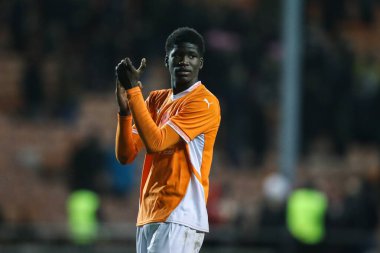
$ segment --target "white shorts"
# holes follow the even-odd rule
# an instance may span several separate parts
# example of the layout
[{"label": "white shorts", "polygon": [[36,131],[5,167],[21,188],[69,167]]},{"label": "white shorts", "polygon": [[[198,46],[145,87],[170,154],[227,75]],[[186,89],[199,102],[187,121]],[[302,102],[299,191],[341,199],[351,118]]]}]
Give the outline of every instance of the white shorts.
[{"label": "white shorts", "polygon": [[139,253],[198,253],[202,245],[204,238],[204,232],[200,232],[186,226],[174,223],[167,222],[169,223],[151,223],[137,228],[136,241],[136,252]]}]

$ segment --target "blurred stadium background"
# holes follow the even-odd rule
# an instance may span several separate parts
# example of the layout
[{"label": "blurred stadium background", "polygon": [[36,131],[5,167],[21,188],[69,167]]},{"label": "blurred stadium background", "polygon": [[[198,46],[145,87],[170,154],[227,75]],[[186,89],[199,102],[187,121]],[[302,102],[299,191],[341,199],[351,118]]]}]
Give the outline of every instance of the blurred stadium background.
[{"label": "blurred stadium background", "polygon": [[83,252],[134,252],[135,217],[137,212],[141,158],[127,168],[117,165],[114,156],[114,139],[117,109],[114,97],[114,67],[121,58],[129,55],[137,64],[142,57],[147,57],[148,65],[143,81],[145,93],[158,88],[169,87],[168,76],[164,67],[164,43],[168,34],[178,26],[193,26],[205,36],[207,48],[201,79],[220,100],[222,108],[222,124],[217,141],[211,179],[211,191],[208,205],[211,233],[206,237],[202,253],[286,252],[359,253],[380,252],[379,212],[380,196],[380,5],[378,0],[302,0],[300,59],[299,143],[294,178],[284,177],[280,172],[281,93],[284,53],[283,32],[283,1],[265,0],[145,0],[141,1],[71,0],[64,1],[34,0],[2,0],[0,7],[0,253]]}]

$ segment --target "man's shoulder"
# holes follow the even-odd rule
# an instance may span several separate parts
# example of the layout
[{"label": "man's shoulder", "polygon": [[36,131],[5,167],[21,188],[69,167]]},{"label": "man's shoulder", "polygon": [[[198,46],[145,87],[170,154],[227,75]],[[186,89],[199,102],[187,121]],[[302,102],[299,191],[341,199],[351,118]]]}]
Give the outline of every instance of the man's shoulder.
[{"label": "man's shoulder", "polygon": [[196,112],[205,112],[210,113],[214,115],[220,114],[220,106],[218,98],[209,90],[203,85],[200,85],[197,89],[192,92],[191,95],[186,98],[185,103],[186,105],[189,110],[193,110]]},{"label": "man's shoulder", "polygon": [[151,101],[156,101],[165,100],[171,93],[171,89],[162,89],[158,90],[150,91],[149,98]]},{"label": "man's shoulder", "polygon": [[201,99],[199,100],[204,101],[204,99],[208,99],[207,100],[219,103],[219,101],[217,97],[204,85],[204,84],[200,86],[198,90],[194,95],[197,99]]},{"label": "man's shoulder", "polygon": [[150,92],[150,96],[151,95],[157,96],[166,94],[166,95],[170,93],[171,91],[171,89],[160,89],[158,90],[154,90]]}]

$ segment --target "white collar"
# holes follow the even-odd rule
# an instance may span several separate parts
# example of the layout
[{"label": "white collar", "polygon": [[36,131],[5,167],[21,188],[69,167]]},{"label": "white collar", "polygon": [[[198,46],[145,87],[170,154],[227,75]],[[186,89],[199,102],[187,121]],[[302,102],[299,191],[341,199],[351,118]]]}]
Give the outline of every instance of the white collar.
[{"label": "white collar", "polygon": [[173,94],[171,95],[171,99],[174,100],[178,99],[186,95],[195,89],[202,84],[201,81],[198,81],[187,89],[177,94]]}]

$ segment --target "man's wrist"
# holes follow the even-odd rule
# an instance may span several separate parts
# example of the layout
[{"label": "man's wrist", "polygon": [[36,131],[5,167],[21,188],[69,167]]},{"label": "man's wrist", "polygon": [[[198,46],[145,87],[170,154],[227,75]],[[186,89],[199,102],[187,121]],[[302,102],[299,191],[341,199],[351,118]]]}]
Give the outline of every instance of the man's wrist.
[{"label": "man's wrist", "polygon": [[120,116],[127,116],[131,115],[131,114],[130,110],[119,110],[119,112],[118,112]]},{"label": "man's wrist", "polygon": [[141,94],[141,88],[140,86],[136,86],[130,89],[126,90],[128,100],[135,96],[139,94]]},{"label": "man's wrist", "polygon": [[127,90],[137,87],[139,87],[139,82],[133,82],[135,83],[127,82],[126,83],[121,85]]}]

